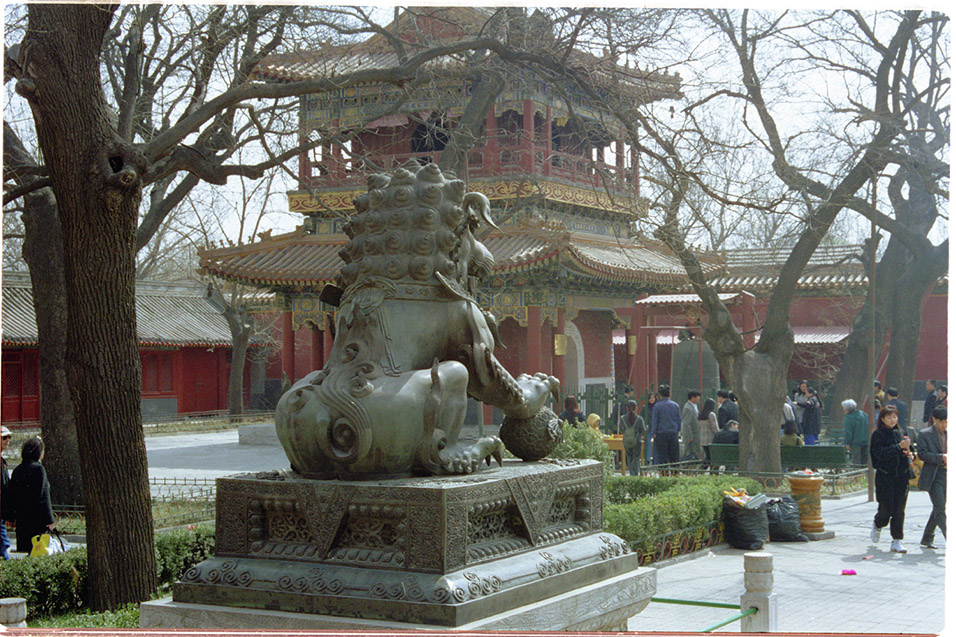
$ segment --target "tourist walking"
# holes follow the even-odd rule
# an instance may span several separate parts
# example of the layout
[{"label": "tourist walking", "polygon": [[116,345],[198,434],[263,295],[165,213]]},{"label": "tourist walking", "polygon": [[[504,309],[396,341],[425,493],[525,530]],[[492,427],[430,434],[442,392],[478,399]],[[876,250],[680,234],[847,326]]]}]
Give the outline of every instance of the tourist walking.
[{"label": "tourist walking", "polygon": [[702,448],[712,443],[713,437],[718,430],[717,418],[715,411],[716,404],[714,398],[709,398],[704,401],[702,406],[698,415],[698,428],[700,435],[700,440]]},{"label": "tourist walking", "polygon": [[2,457],[2,453],[6,451],[10,444],[12,437],[12,431],[3,425],[0,431],[0,559],[9,560],[10,558],[9,552],[10,544],[6,529],[6,520],[10,519],[7,510],[7,506],[9,499],[8,492],[9,474],[6,459]]},{"label": "tourist walking", "polygon": [[9,502],[8,511],[16,525],[17,552],[31,553],[32,548],[32,537],[46,533],[55,527],[55,519],[51,508],[50,487],[45,470],[41,463],[44,455],[44,442],[38,437],[33,437],[24,443],[21,454],[21,464],[13,470],[8,486]]},{"label": "tourist walking", "polygon": [[625,404],[625,410],[619,421],[618,426],[623,435],[622,440],[625,451],[625,464],[629,475],[636,475],[640,474],[641,454],[641,442],[646,432],[645,420],[637,413],[637,402],[629,399]]},{"label": "tourist walking", "polygon": [[909,435],[908,404],[899,399],[899,390],[893,386],[886,389],[888,401],[883,402],[884,406],[892,406],[897,410],[899,419],[899,425],[905,435]]},{"label": "tourist walking", "polygon": [[856,402],[852,399],[843,400],[841,405],[845,413],[844,422],[844,442],[846,450],[850,455],[850,463],[856,465],[867,465],[867,446],[869,435],[868,419],[865,413],[859,409]]},{"label": "tourist walking", "polygon": [[568,395],[564,400],[564,410],[558,415],[559,421],[566,421],[575,427],[585,424],[586,419],[583,413],[579,410],[577,401],[574,396]]},{"label": "tourist walking", "polygon": [[687,400],[681,409],[681,435],[683,452],[681,460],[699,460],[701,455],[701,447],[700,432],[698,426],[698,406],[701,396],[700,391],[692,390],[687,393]]},{"label": "tourist walking", "polygon": [[649,423],[651,423],[654,407],[659,399],[659,395],[655,392],[652,392],[648,395],[646,404],[643,410],[643,417],[645,424],[649,427],[643,438],[643,450],[645,463],[650,464],[653,456],[650,438]]},{"label": "tourist walking", "polygon": [[947,459],[947,408],[938,405],[930,414],[932,425],[919,432],[917,448],[918,456],[923,462],[918,483],[918,488],[929,493],[933,508],[922,535],[921,546],[935,550],[934,537],[937,526],[946,538],[946,499]]},{"label": "tourist walking", "polygon": [[880,401],[881,405],[886,399],[886,396],[884,391],[883,391],[881,382],[877,380],[874,380],[874,399]]},{"label": "tourist walking", "polygon": [[899,553],[907,552],[903,546],[905,509],[908,493],[908,483],[911,478],[910,464],[913,454],[910,450],[911,442],[899,425],[899,414],[894,406],[886,405],[881,410],[879,416],[879,424],[870,439],[870,453],[873,466],[876,471],[875,478],[875,488],[878,507],[871,530],[871,540],[878,544],[882,528],[889,524],[892,538],[891,551]]},{"label": "tourist walking", "polygon": [[661,398],[654,406],[650,428],[650,440],[654,447],[653,453],[655,464],[664,464],[675,463],[679,461],[679,434],[681,426],[681,408],[670,397],[670,388],[663,384],[659,390]]},{"label": "tourist walking", "polygon": [[626,403],[631,400],[635,400],[635,388],[628,384],[623,386],[623,400],[619,402],[615,403],[609,422],[607,424],[608,431],[606,433],[612,434],[616,433],[621,434],[621,430],[615,431],[611,430],[618,425],[626,410]]}]

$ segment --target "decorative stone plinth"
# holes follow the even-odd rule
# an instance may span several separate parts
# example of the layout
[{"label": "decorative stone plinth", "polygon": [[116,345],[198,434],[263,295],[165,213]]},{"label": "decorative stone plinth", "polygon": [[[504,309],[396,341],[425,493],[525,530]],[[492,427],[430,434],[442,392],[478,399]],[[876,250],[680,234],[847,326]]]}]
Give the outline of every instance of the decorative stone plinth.
[{"label": "decorative stone plinth", "polygon": [[824,481],[823,477],[816,474],[806,474],[798,473],[786,475],[790,486],[792,496],[799,506],[801,528],[810,540],[829,539],[836,535],[831,531],[824,531],[824,521],[822,517],[821,488]]},{"label": "decorative stone plinth", "polygon": [[[627,618],[640,611],[654,593],[656,580],[637,574],[638,558],[620,538],[603,531],[603,465],[588,461],[526,463],[510,461],[502,467],[467,476],[369,481],[309,480],[285,471],[243,475],[217,479],[217,531],[215,556],[189,570],[174,587],[172,602],[144,604],[143,627],[243,627],[239,618],[271,611],[316,617],[307,627],[374,626],[369,621],[412,627],[504,626],[509,616],[533,617],[532,609],[559,597],[599,610],[571,616],[560,613],[546,624],[554,630],[608,630],[626,625]],[[182,618],[201,606],[219,608]],[[197,618],[204,615],[217,618],[207,626]]]},{"label": "decorative stone plinth", "polygon": [[[626,632],[628,618],[640,613],[649,603],[656,590],[656,569],[648,568],[615,577],[531,604],[455,627],[456,631],[575,631]],[[435,625],[290,612],[251,609],[176,602],[167,598],[142,604],[140,608],[140,628],[157,628],[248,630],[323,630],[335,631],[366,630],[370,631],[437,630]]]}]

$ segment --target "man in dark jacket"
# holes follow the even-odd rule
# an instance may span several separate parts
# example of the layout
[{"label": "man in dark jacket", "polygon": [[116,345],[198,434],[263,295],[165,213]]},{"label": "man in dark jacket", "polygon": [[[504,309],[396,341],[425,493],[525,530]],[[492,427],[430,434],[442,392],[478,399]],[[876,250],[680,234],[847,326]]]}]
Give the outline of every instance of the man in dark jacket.
[{"label": "man in dark jacket", "polygon": [[739,414],[738,406],[734,399],[733,393],[726,390],[718,390],[717,394],[718,408],[717,415],[718,425],[720,429],[726,428],[730,420],[739,420]]},{"label": "man in dark jacket", "polygon": [[[8,491],[9,474],[6,459],[0,455],[0,559],[6,560],[10,560],[9,550],[10,544],[6,530],[5,522],[8,518],[7,511],[7,504],[9,500]],[[12,432],[5,425],[0,432],[0,454],[6,451],[12,438]]]},{"label": "man in dark jacket", "polygon": [[728,422],[726,427],[719,430],[714,436],[712,444],[739,444],[739,424],[735,419]]},{"label": "man in dark jacket", "polygon": [[931,414],[937,403],[937,397],[936,380],[930,379],[925,381],[925,388],[928,394],[924,402],[923,415],[922,422],[926,425],[930,424]]},{"label": "man in dark jacket", "polygon": [[899,418],[899,426],[902,430],[904,434],[912,438],[916,436],[910,436],[908,414],[908,405],[899,398],[899,390],[893,386],[886,389],[886,393],[889,399],[883,406],[893,405],[897,410]]},{"label": "man in dark jacket", "polygon": [[924,463],[920,473],[918,488],[929,493],[933,508],[922,535],[921,546],[935,550],[934,540],[935,530],[937,526],[946,538],[946,514],[947,444],[947,408],[937,406],[931,413],[932,425],[919,432],[917,451],[919,457]]}]

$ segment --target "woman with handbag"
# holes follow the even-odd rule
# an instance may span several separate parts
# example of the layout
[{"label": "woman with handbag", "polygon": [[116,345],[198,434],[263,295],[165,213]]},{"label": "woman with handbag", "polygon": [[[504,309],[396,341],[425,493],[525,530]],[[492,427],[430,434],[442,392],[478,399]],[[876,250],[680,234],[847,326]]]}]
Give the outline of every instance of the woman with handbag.
[{"label": "woman with handbag", "polygon": [[892,537],[891,552],[906,553],[906,549],[902,546],[905,511],[911,474],[910,464],[913,458],[910,439],[900,429],[897,409],[892,404],[883,407],[879,413],[879,423],[870,440],[870,453],[873,466],[876,471],[875,480],[875,487],[878,510],[874,518],[870,536],[873,543],[878,543],[882,528],[889,523]]},{"label": "woman with handbag", "polygon": [[55,518],[52,510],[50,496],[50,485],[44,468],[41,463],[44,455],[44,444],[38,436],[24,442],[21,454],[22,463],[13,470],[8,487],[8,493],[11,501],[9,514],[16,524],[17,552],[31,553],[32,548],[32,537],[50,532],[55,526]]}]

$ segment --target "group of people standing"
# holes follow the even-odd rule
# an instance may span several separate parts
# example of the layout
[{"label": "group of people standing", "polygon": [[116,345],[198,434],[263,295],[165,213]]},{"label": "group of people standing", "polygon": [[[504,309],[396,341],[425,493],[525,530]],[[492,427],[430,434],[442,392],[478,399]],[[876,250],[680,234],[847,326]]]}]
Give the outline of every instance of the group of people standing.
[{"label": "group of people standing", "polygon": [[816,445],[820,435],[822,405],[816,390],[810,388],[808,381],[802,379],[791,397],[787,397],[784,401],[781,428],[781,445]]},{"label": "group of people standing", "polygon": [[[625,452],[625,463],[631,475],[637,475],[642,463],[666,464],[686,460],[704,460],[703,446],[711,444],[736,444],[738,440],[738,407],[733,393],[723,390],[717,391],[717,399],[707,398],[701,405],[702,393],[693,389],[687,393],[686,402],[681,406],[671,398],[670,386],[662,385],[657,392],[650,393],[642,407],[634,397],[634,387],[627,385],[624,390],[625,401],[615,407],[611,420],[622,435]],[[574,413],[576,402],[569,405],[566,399],[565,410],[558,417],[574,424],[578,418],[583,419],[581,412]]]},{"label": "group of people standing", "polygon": [[[44,456],[44,443],[38,436],[25,441],[21,451],[21,463],[9,473],[5,457],[0,456],[0,559],[9,560],[10,543],[7,533],[8,526],[15,531],[17,552],[30,553],[32,546],[32,538],[52,530],[56,526],[50,496],[50,485],[44,468],[41,463]],[[8,448],[12,439],[12,431],[4,426],[0,432],[0,454]]]}]

